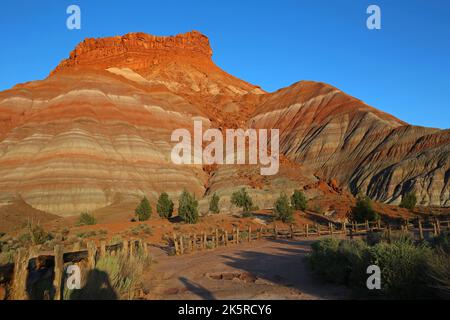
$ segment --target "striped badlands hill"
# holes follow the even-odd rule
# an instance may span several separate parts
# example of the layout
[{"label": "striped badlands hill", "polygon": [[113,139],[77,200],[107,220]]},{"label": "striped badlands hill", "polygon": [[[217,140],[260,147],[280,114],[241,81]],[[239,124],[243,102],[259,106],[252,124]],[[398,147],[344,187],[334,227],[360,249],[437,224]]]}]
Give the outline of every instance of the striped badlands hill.
[{"label": "striped badlands hill", "polygon": [[[422,204],[449,206],[450,132],[412,126],[373,108],[333,87],[321,83],[301,82],[273,93],[266,93],[258,87],[229,75],[214,64],[208,39],[197,31],[171,37],[158,37],[140,33],[101,39],[85,39],[45,80],[26,83],[0,93],[0,204],[5,206],[17,200],[38,210],[64,216],[114,205],[125,200],[137,201],[144,193],[154,202],[160,192],[165,191],[174,196],[185,188],[206,199],[214,191],[225,197],[242,185],[252,187],[259,204],[266,206],[279,191],[315,185],[320,181],[333,181],[354,193],[361,191],[380,201],[397,202],[406,191],[415,190]],[[279,128],[282,159],[279,174],[271,177],[261,177],[255,168],[238,166],[212,167],[173,165],[170,159],[172,131],[177,128],[191,128],[195,119],[203,120],[204,127],[233,128],[240,127]]]}]

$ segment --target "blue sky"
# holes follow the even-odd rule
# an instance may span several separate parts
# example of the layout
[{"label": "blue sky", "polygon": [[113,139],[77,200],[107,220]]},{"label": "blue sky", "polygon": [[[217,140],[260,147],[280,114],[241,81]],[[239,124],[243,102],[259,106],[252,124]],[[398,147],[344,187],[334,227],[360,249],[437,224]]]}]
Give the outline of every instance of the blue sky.
[{"label": "blue sky", "polygon": [[[448,96],[450,85],[450,0],[370,0],[279,0],[275,1],[255,0],[200,0],[178,1],[128,0],[124,1],[102,0],[32,0],[28,1],[3,1],[0,7],[0,27],[2,47],[0,51],[0,91],[9,88],[15,84],[44,78],[83,38],[110,36],[139,31],[157,35],[171,35],[197,29],[209,37],[214,52],[213,59],[224,70],[242,79],[261,86],[268,91],[274,91],[300,80],[313,80],[327,82],[375,107],[413,124],[441,128],[450,128],[450,102]],[[366,8],[371,4],[380,5],[382,14],[382,30],[368,30],[366,26]],[[71,30],[66,29],[66,7],[74,3],[81,7],[82,30]]]}]

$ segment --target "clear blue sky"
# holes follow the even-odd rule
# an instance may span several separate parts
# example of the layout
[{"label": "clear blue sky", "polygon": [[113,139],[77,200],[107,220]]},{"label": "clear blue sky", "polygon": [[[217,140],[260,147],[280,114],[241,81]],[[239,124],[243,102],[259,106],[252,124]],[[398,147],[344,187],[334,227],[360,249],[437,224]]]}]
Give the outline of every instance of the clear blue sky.
[{"label": "clear blue sky", "polygon": [[[213,60],[227,72],[272,92],[300,80],[315,80],[329,83],[377,108],[392,114],[412,124],[450,129],[450,1],[446,0],[279,0],[275,1],[253,0],[201,0],[175,1],[129,0],[123,1],[101,0],[61,0],[19,1],[3,1],[0,5],[1,48],[0,53],[0,91],[9,88],[18,83],[45,78],[52,69],[85,37],[103,37],[139,31],[157,35],[171,35],[197,29],[209,37],[214,51]],[[366,7],[371,4],[380,5],[382,12],[382,30],[372,32],[366,28]],[[82,30],[69,31],[66,27],[66,8],[71,4],[80,5],[82,13]]]}]

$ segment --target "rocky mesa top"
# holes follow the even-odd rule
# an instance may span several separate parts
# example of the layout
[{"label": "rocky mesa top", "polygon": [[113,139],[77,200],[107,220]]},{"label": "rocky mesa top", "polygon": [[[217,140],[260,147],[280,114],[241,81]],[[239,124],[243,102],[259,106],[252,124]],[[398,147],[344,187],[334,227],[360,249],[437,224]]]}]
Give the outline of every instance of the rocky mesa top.
[{"label": "rocky mesa top", "polygon": [[142,59],[150,58],[167,54],[177,54],[190,57],[210,60],[212,56],[212,51],[208,37],[197,31],[193,31],[173,36],[156,36],[147,34],[142,32],[130,33],[122,36],[118,36],[101,38],[86,38],[83,42],[79,43],[71,53],[69,58],[64,60],[53,70],[51,74],[73,67],[80,66],[99,66],[104,67],[111,66],[113,62],[118,60],[131,62],[137,58]]}]

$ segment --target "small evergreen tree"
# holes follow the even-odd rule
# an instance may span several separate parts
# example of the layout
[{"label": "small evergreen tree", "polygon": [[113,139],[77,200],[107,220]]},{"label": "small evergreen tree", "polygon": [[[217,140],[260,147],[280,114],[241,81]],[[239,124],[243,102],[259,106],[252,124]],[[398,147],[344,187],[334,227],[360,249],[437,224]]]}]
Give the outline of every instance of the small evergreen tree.
[{"label": "small evergreen tree", "polygon": [[405,208],[411,210],[416,206],[417,200],[416,196],[414,193],[410,192],[403,195],[400,205],[401,208]]},{"label": "small evergreen tree", "polygon": [[148,220],[151,216],[152,210],[149,202],[147,198],[144,196],[140,203],[135,210],[135,213],[139,221],[144,221]]},{"label": "small evergreen tree", "polygon": [[169,218],[171,217],[173,212],[174,204],[169,197],[167,193],[163,192],[159,197],[157,204],[157,212],[161,218]]},{"label": "small evergreen tree", "polygon": [[198,222],[199,218],[198,209],[198,201],[196,200],[194,195],[192,195],[185,190],[184,190],[180,197],[179,202],[179,206],[178,213],[184,220],[185,221],[190,224],[194,224]]},{"label": "small evergreen tree", "polygon": [[214,193],[210,201],[209,206],[209,211],[213,213],[219,213],[219,205],[220,197]]},{"label": "small evergreen tree", "polygon": [[379,219],[379,215],[373,210],[371,201],[369,197],[365,196],[359,196],[355,207],[352,208],[352,216],[355,221],[359,222],[363,222],[367,220],[371,221]]},{"label": "small evergreen tree", "polygon": [[82,212],[84,213],[81,213],[77,223],[78,226],[89,225],[94,225],[96,224],[96,220],[95,217],[87,212]]},{"label": "small evergreen tree", "polygon": [[291,203],[294,209],[297,210],[302,210],[302,211],[306,210],[307,206],[307,199],[303,192],[297,190],[296,189],[291,197]]},{"label": "small evergreen tree", "polygon": [[253,205],[252,199],[251,198],[244,188],[242,188],[242,189],[233,193],[231,199],[231,203],[236,206],[242,208],[244,213],[248,213],[251,209]]},{"label": "small evergreen tree", "polygon": [[293,208],[290,206],[288,197],[283,191],[280,196],[276,201],[274,205],[275,218],[284,222],[291,222],[293,219]]}]

